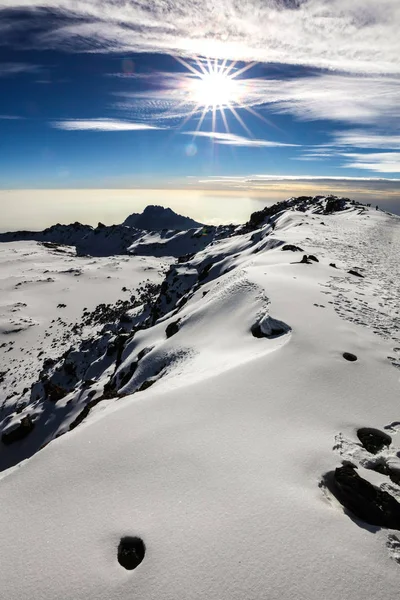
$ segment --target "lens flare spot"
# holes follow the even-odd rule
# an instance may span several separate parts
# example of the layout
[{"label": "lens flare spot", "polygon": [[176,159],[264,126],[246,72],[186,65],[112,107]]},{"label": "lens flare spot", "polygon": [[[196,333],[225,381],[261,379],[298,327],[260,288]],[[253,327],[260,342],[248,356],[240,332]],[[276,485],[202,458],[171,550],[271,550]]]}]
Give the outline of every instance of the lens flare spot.
[{"label": "lens flare spot", "polygon": [[196,144],[192,143],[189,143],[185,148],[185,152],[188,157],[192,157],[196,155],[197,153],[197,148]]},{"label": "lens flare spot", "polygon": [[125,75],[128,75],[133,73],[135,69],[135,66],[134,61],[128,58],[126,58],[122,60],[122,70]]}]

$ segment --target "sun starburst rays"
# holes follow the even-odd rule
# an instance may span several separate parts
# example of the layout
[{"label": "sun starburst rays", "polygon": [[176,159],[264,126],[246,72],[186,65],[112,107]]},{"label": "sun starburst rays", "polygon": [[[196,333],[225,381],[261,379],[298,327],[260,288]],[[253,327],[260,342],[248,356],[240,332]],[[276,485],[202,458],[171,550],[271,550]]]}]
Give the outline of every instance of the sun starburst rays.
[{"label": "sun starburst rays", "polygon": [[180,84],[183,94],[182,104],[190,107],[188,115],[180,125],[179,130],[192,118],[198,115],[198,121],[195,129],[196,133],[200,131],[208,114],[211,118],[211,130],[215,134],[218,124],[221,120],[226,133],[230,133],[227,115],[228,112],[251,139],[253,135],[238,110],[243,110],[264,120],[251,105],[251,79],[242,77],[257,63],[250,63],[240,68],[236,68],[237,61],[223,60],[195,57],[190,62],[179,57],[175,59],[187,70]]}]

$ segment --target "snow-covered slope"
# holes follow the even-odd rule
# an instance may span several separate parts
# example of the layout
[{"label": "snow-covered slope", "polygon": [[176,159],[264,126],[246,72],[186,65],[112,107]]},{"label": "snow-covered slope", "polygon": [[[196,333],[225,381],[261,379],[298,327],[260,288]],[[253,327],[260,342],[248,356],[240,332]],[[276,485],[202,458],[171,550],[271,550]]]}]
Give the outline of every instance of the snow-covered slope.
[{"label": "snow-covered slope", "polygon": [[110,319],[123,314],[135,303],[142,290],[154,286],[154,294],[158,291],[171,260],[148,257],[124,257],[94,258],[78,257],[71,247],[50,248],[45,245],[26,241],[0,244],[0,371],[3,375],[0,379],[0,407],[5,403],[7,395],[11,395],[11,403],[16,402],[22,391],[36,380],[45,360],[54,359],[87,337],[92,338]]},{"label": "snow-covered slope", "polygon": [[[399,287],[400,219],[338,198],[303,198],[288,201],[254,214],[245,226],[220,230],[218,238],[171,263],[159,291],[151,290],[123,313],[112,313],[100,332],[75,345],[56,362],[48,361],[32,387],[3,404],[1,463],[3,470],[0,486],[0,527],[2,532],[0,583],[8,598],[68,599],[223,600],[299,599],[356,600],[397,597],[400,577],[399,462]],[[140,537],[145,545],[144,559],[134,571],[126,571],[118,562],[118,545],[125,536]],[[361,427],[376,428],[390,436],[374,455]],[[331,474],[343,461],[357,466]],[[356,483],[356,470],[365,483]],[[365,519],[353,515],[363,509]]]}]

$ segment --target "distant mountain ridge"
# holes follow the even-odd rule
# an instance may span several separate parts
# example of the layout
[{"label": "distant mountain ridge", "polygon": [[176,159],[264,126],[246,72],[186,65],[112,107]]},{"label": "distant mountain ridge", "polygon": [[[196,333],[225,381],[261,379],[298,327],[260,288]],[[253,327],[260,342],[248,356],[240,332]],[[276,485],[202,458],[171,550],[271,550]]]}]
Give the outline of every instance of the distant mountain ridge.
[{"label": "distant mountain ridge", "polygon": [[[94,227],[76,222],[72,224],[64,225],[58,223],[41,231],[23,231],[0,233],[0,242],[30,241],[31,240],[43,243],[75,246],[78,255],[88,255],[99,256],[133,254],[137,253],[136,246],[140,247],[140,254],[153,254],[158,256],[186,254],[193,245],[192,237],[196,235],[198,249],[210,242],[216,227],[207,227],[207,235],[202,236],[195,231],[203,228],[203,224],[199,223],[192,219],[177,214],[169,208],[151,205],[146,207],[142,213],[130,215],[122,224],[107,226],[101,223]],[[179,238],[178,244],[175,243],[175,238]]]},{"label": "distant mountain ridge", "polygon": [[79,256],[106,256],[121,255],[168,256],[181,257],[201,251],[211,243],[230,235],[237,235],[256,230],[273,220],[281,213],[288,210],[303,212],[311,211],[316,214],[329,214],[355,208],[361,212],[367,210],[361,203],[334,196],[301,196],[288,199],[254,212],[247,223],[242,225],[223,225],[215,226],[203,225],[189,218],[177,214],[169,208],[149,205],[141,214],[131,214],[122,224],[107,226],[101,223],[94,227],[77,222],[67,225],[56,224],[39,232],[23,231],[4,233],[0,234],[0,242],[35,241],[48,245],[54,250],[56,245],[74,246]]},{"label": "distant mountain ridge", "polygon": [[142,213],[134,213],[127,217],[123,223],[123,225],[140,229],[155,231],[164,229],[173,230],[186,230],[201,227],[203,224],[192,219],[175,213],[172,209],[163,207],[158,205],[148,205]]}]

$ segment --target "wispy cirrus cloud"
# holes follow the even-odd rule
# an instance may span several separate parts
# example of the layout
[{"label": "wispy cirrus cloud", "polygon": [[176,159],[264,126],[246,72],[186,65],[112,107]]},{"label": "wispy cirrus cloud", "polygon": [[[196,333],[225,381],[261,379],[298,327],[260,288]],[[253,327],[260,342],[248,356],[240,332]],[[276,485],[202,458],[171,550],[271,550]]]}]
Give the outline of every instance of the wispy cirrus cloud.
[{"label": "wispy cirrus cloud", "polygon": [[283,143],[261,139],[253,139],[231,133],[227,133],[211,131],[188,131],[186,132],[181,132],[185,135],[190,135],[194,137],[205,137],[211,139],[217,144],[237,146],[248,147],[294,147],[298,144],[291,144]]},{"label": "wispy cirrus cloud", "polygon": [[354,168],[368,170],[385,173],[400,173],[400,152],[379,152],[377,153],[344,153],[343,156],[349,161],[343,166],[347,168]]},{"label": "wispy cirrus cloud", "polygon": [[0,77],[8,77],[22,74],[27,73],[38,73],[41,69],[40,65],[26,63],[16,62],[0,62]]},{"label": "wispy cirrus cloud", "polygon": [[333,143],[335,146],[346,147],[351,147],[371,149],[377,149],[400,150],[400,134],[386,133],[380,133],[379,131],[361,130],[349,130],[347,131],[341,131],[333,133]]},{"label": "wispy cirrus cloud", "polygon": [[[341,122],[352,125],[387,126],[397,127],[400,116],[400,77],[374,76],[360,76],[331,73],[323,73],[287,79],[279,79],[251,77],[251,71],[249,76],[240,80],[241,98],[237,106],[261,109],[266,108],[270,112],[293,115],[300,120],[325,120]],[[159,73],[158,78],[158,88],[139,92],[120,92],[115,94],[121,98],[114,104],[117,108],[142,114],[148,114],[158,120],[177,119],[187,116],[193,109],[195,104],[190,95],[190,84],[193,76],[185,73]]]},{"label": "wispy cirrus cloud", "polygon": [[138,123],[117,119],[103,118],[105,119],[84,119],[53,121],[49,123],[53,128],[71,131],[87,130],[96,131],[110,131],[108,132],[117,131],[128,131],[151,130],[156,130],[161,128],[144,123]]},{"label": "wispy cirrus cloud", "polygon": [[[332,143],[302,149],[302,155],[294,157],[294,160],[306,161],[339,159],[339,163],[342,168],[360,169],[384,173],[400,173],[400,152],[395,151],[400,149],[400,136],[395,134],[384,134],[367,130],[351,130],[347,131],[334,132],[332,136]],[[380,151],[370,152],[365,151],[371,149]]]},{"label": "wispy cirrus cloud", "polygon": [[183,55],[196,54],[218,56],[224,58],[307,65],[324,68],[344,70],[357,73],[400,73],[398,35],[400,20],[400,6],[397,0],[304,0],[248,0],[240,4],[234,0],[182,0],[174,2],[139,0],[133,3],[110,0],[0,0],[0,8],[6,12],[1,19],[7,42],[7,28],[19,27],[22,10],[26,10],[25,20],[31,18],[37,23],[26,43],[41,47],[96,51],[101,50],[131,52],[159,52]]},{"label": "wispy cirrus cloud", "polygon": [[251,88],[251,96],[253,104],[265,104],[270,106],[272,110],[281,113],[290,113],[303,120],[334,120],[348,123],[377,124],[381,122],[396,121],[400,116],[400,78],[396,77],[376,76],[361,76],[322,73],[317,75],[285,80],[256,79],[248,81]]}]

